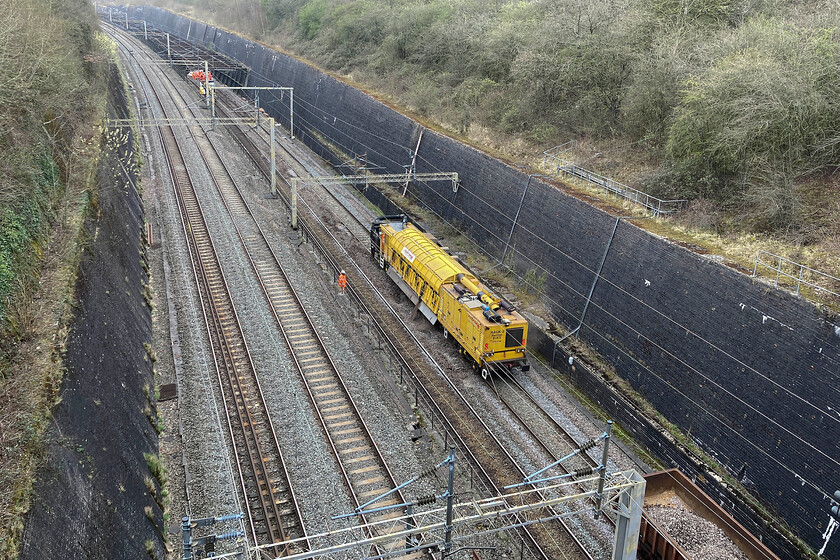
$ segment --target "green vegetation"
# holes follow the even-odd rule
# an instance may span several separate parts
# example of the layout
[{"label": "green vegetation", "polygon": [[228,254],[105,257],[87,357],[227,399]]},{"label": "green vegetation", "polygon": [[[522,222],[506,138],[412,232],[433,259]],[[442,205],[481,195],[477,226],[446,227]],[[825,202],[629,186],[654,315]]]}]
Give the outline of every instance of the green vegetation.
[{"label": "green vegetation", "polygon": [[[163,514],[163,520],[164,524],[168,523],[170,516],[169,508],[171,503],[168,490],[168,476],[162,460],[157,454],[143,453],[146,463],[159,487],[160,491],[156,490],[154,481],[146,476],[144,480],[147,489]],[[152,508],[148,505],[145,509],[146,515],[154,524],[154,518],[151,514]],[[168,537],[165,530],[159,527],[155,524],[161,537],[166,541]]]},{"label": "green vegetation", "polygon": [[159,456],[155,454],[147,453],[143,453],[148,467],[162,489],[165,489],[168,481],[166,470]]},{"label": "green vegetation", "polygon": [[4,69],[0,82],[0,170],[0,320],[17,331],[14,302],[17,294],[29,288],[51,226],[60,218],[58,203],[65,194],[67,176],[75,162],[65,159],[78,128],[84,124],[92,104],[101,101],[102,76],[90,57],[96,49],[92,25],[92,9],[80,0],[67,0],[61,3],[33,0],[22,2],[0,1],[0,29],[4,39],[0,48],[0,56]]},{"label": "green vegetation", "polygon": [[84,247],[83,220],[95,205],[94,172],[99,150],[97,124],[104,114],[108,46],[99,34],[92,5],[85,0],[0,0],[0,138],[0,341],[0,401],[4,410],[0,427],[0,558],[16,557],[24,514],[29,507],[34,471],[41,458],[43,433],[50,419],[50,407],[57,403],[61,372],[60,354],[65,340],[77,265]]},{"label": "green vegetation", "polygon": [[[689,208],[671,219],[640,222],[640,227],[718,256],[742,271],[750,271],[760,248],[834,276],[840,276],[836,239],[840,237],[840,174],[836,174],[840,105],[831,94],[840,84],[837,31],[840,15],[821,0],[794,1],[768,0],[489,0],[246,0],[151,0],[182,13],[242,32],[314,63],[394,105],[428,127],[442,131],[498,157],[542,170],[542,150],[576,140],[568,160],[660,198],[690,198]],[[566,182],[570,190],[622,214],[640,212],[573,181]],[[837,311],[836,297],[807,288],[801,295]],[[819,281],[824,289],[837,289],[830,281]]]},{"label": "green vegetation", "polygon": [[[798,243],[812,243],[838,233],[836,187],[831,176],[840,152],[840,104],[832,94],[840,85],[839,16],[821,1],[741,0],[522,0],[259,0],[261,17],[253,18],[257,0],[248,1],[241,17],[231,13],[232,0],[159,0],[177,10],[234,27],[260,39],[273,42],[399,101],[422,118],[431,115],[440,124],[477,142],[519,152],[516,157],[578,137],[595,144],[606,168],[618,157],[623,164],[605,170],[660,197],[704,199],[734,218],[717,222],[734,230],[799,232]],[[832,210],[814,227],[811,212],[828,202]],[[642,148],[635,155],[614,148],[630,145]],[[812,186],[815,182],[823,188],[815,198]],[[509,143],[510,134],[527,142]]]},{"label": "green vegetation", "polygon": [[150,361],[153,365],[157,361],[157,357],[156,352],[152,345],[148,342],[144,342],[143,345],[146,355],[144,358],[144,361]]},{"label": "green vegetation", "polygon": [[530,296],[536,297],[543,292],[547,278],[548,272],[543,270],[541,274],[536,268],[527,269],[523,279],[524,291]]}]

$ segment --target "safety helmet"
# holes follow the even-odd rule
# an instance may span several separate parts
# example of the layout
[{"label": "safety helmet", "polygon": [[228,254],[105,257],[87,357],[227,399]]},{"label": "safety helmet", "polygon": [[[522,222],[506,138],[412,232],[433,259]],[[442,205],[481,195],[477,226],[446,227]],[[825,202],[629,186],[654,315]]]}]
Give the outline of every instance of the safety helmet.
[{"label": "safety helmet", "polygon": [[345,274],[345,271],[343,270],[341,270],[340,274]]}]

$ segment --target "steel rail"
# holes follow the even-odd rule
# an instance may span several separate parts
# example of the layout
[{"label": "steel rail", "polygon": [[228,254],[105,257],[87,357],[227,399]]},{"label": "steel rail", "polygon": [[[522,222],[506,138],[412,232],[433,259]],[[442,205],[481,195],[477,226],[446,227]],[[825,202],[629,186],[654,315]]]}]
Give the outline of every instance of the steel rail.
[{"label": "steel rail", "polygon": [[[555,432],[571,446],[570,451],[579,448],[580,444],[532,395],[515,379],[511,379],[509,386],[513,385],[519,390],[520,396],[522,396],[535,407],[539,415],[543,417]],[[578,455],[591,467],[598,467],[599,461],[591,457],[588,453],[585,452]],[[509,403],[505,403],[509,406]]]},{"label": "steel rail", "polygon": [[[227,397],[222,392],[229,421],[232,415],[236,418],[243,432],[245,443],[244,447],[255,479],[269,480],[268,472],[264,470],[264,462],[258,459],[263,453],[255,433],[247,434],[247,427],[255,425],[253,418],[246,404],[235,398],[245,393],[236,373],[236,359],[229,344],[231,333],[222,334],[224,327],[220,318],[219,285],[210,278],[218,271],[208,271],[208,263],[201,253],[207,251],[207,240],[197,223],[197,218],[191,215],[195,210],[193,201],[187,200],[183,185],[175,182],[176,192],[183,221],[190,224],[188,237],[188,241],[192,247],[191,254],[205,301],[209,303],[212,327],[211,340],[218,340],[217,352],[220,352],[224,371],[228,374],[226,380],[230,391],[234,396],[234,413],[231,415]],[[258,483],[257,493],[263,518],[268,522],[271,515]],[[255,545],[260,543],[257,533],[257,526],[252,511],[249,507],[249,520]],[[178,149],[175,146],[165,147],[167,161],[171,163],[175,155],[169,150]],[[247,482],[243,482],[246,500],[250,502]],[[164,133],[161,138],[165,146],[175,139],[168,141]],[[269,533],[273,541],[277,538],[269,524]],[[234,435],[233,442],[235,452],[239,447],[236,443],[238,438]],[[280,536],[281,543],[286,538],[283,530]],[[221,289],[226,289],[226,282],[222,279]],[[256,450],[249,444],[249,439],[256,444]],[[219,382],[224,386],[225,382],[220,377]],[[240,457],[241,450],[235,454]],[[279,513],[275,517],[279,519]]]},{"label": "steel rail", "polygon": [[[500,394],[494,381],[492,389],[501,403],[529,435],[550,458],[554,462],[558,461],[560,457],[529,423],[514,407],[509,401]],[[513,379],[510,383],[504,381],[508,387],[516,385],[527,398],[536,408],[537,414],[547,421],[552,430],[572,446],[570,452],[580,447],[571,435],[522,387]],[[576,455],[587,463],[588,467],[593,469],[599,467],[599,461],[595,460],[585,451]],[[572,472],[564,464],[558,464],[554,467],[566,475]],[[501,378],[507,375],[507,371],[497,370]],[[610,524],[614,526],[614,520],[607,514],[606,518]],[[594,502],[594,498],[589,499]]]},{"label": "steel rail", "polygon": [[[516,385],[519,389],[521,394],[525,396],[530,403],[532,403],[543,417],[548,420],[555,432],[568,441],[574,450],[581,446],[570,433],[564,428],[551,415],[516,379],[512,379],[512,384]],[[673,538],[662,530],[660,526],[651,520],[646,511],[643,510],[642,515],[646,522],[653,526],[663,539],[674,544]],[[589,467],[595,468],[599,465],[599,461],[591,457],[588,452],[584,452],[577,455],[585,461]],[[520,415],[512,409],[511,405],[499,396],[504,405],[519,419]],[[612,515],[608,514],[603,517],[614,527],[616,521]],[[554,453],[547,449],[546,450],[555,462],[558,458]],[[563,465],[557,465],[567,475],[569,471]],[[590,501],[595,502],[594,497],[590,497]],[[531,432],[530,427],[526,426],[526,429]],[[520,420],[520,423],[525,424],[524,420]],[[534,438],[538,439],[535,433]]]},{"label": "steel rail", "polygon": [[[361,490],[370,484],[361,484],[358,476],[354,477],[339,447],[343,441],[348,441],[353,438],[338,439],[337,436],[343,435],[351,430],[345,423],[338,431],[327,421],[323,403],[318,402],[317,389],[310,378],[311,372],[304,371],[313,366],[302,363],[316,360],[310,355],[317,352],[323,355],[318,357],[326,361],[331,375],[340,387],[347,407],[352,408],[354,419],[365,438],[378,467],[386,476],[390,486],[378,489],[383,493],[398,487],[396,480],[337,366],[334,362],[314,322],[302,302],[279,259],[268,242],[265,234],[245,198],[233,180],[233,176],[223,159],[218,158],[218,172],[214,172],[211,177],[228,212],[239,217],[247,215],[259,236],[247,241],[238,219],[233,221],[238,236],[260,285],[261,289],[306,389],[308,397],[319,420],[333,455],[357,507],[363,503],[360,499]],[[308,334],[316,340],[318,349],[302,352],[291,339],[288,330],[288,324],[304,321],[308,329]],[[276,292],[288,289],[299,317],[281,317],[279,308],[284,307],[284,302],[278,300]],[[283,286],[269,288],[265,279],[282,281]],[[215,166],[202,150],[202,157],[210,169]],[[221,173],[228,179],[229,187],[222,186]],[[329,404],[332,410],[339,408],[334,397]],[[367,470],[363,481],[371,479],[371,473]],[[399,491],[400,502],[405,503],[405,496]],[[295,329],[295,338],[301,337],[299,329]],[[323,385],[324,378],[318,378],[319,386]],[[273,267],[273,271],[267,271],[264,266]],[[233,205],[240,205],[242,210],[235,209]],[[213,140],[208,138],[209,143],[213,145]],[[372,492],[368,487],[365,493]],[[276,274],[267,278],[272,272]],[[215,149],[217,156],[220,150]],[[362,513],[363,520],[367,516]]]},{"label": "steel rail", "polygon": [[[166,151],[163,132],[158,128],[158,134],[167,164],[167,168],[173,187],[179,183],[178,175],[188,175],[180,181],[189,181],[188,173],[183,162],[176,167],[174,156],[170,157]],[[234,451],[234,456],[239,458],[237,440],[231,420],[232,414],[222,390],[222,399],[228,431]],[[195,253],[196,249],[190,241],[190,235],[186,226],[188,222],[184,218],[180,199],[178,199],[178,206],[184,238],[187,242],[187,249],[192,263],[200,262]],[[208,310],[203,304],[201,308],[207,336],[212,345],[218,344],[217,336],[211,325],[211,319],[208,319]],[[205,286],[198,268],[194,265],[191,270],[202,300],[206,300]],[[216,351],[212,351],[211,354],[220,387],[224,386],[221,375],[221,369]],[[237,471],[244,496],[247,500],[246,484],[240,461],[236,461]],[[252,538],[257,544],[256,529],[252,518],[249,514],[248,520]],[[150,87],[156,101],[160,102],[157,96]],[[148,82],[148,77],[144,76]]]},{"label": "steel rail", "polygon": [[[266,464],[264,452],[257,429],[258,423],[248,401],[243,398],[249,391],[238,374],[242,359],[237,354],[236,346],[243,346],[248,368],[254,370],[249,350],[245,346],[241,325],[232,302],[224,301],[225,294],[228,290],[226,281],[218,263],[211,262],[209,252],[216,253],[196,197],[185,190],[186,185],[176,183],[179,205],[184,221],[190,224],[190,242],[195,249],[194,255],[198,257],[194,261],[210,305],[215,333],[220,343],[218,349],[221,353],[229,391],[234,395],[235,415],[243,431],[248,459],[257,484],[256,492],[263,519],[266,524],[270,542],[282,542],[288,539],[282,523],[275,489],[271,486],[272,475]],[[249,512],[255,544],[260,543],[251,506]],[[231,319],[224,321],[220,315],[230,312]],[[173,157],[170,148],[166,148],[168,160]],[[235,324],[236,330],[231,333],[230,324]],[[247,489],[245,497],[250,497]],[[256,391],[261,394],[259,386]],[[284,553],[290,553],[287,548]]]},{"label": "steel rail", "polygon": [[[204,301],[210,308],[215,332],[206,324],[211,340],[217,339],[216,351],[220,352],[228,377],[228,386],[233,394],[236,406],[236,417],[239,421],[257,489],[256,493],[270,542],[282,542],[288,540],[282,518],[293,515],[301,532],[306,535],[275,433],[242,331],[240,323],[227,290],[227,286],[197,198],[192,190],[192,182],[177,139],[170,129],[157,128],[176,191],[184,229],[186,235],[186,223],[190,223],[188,245],[198,286],[204,288]],[[282,473],[285,477],[287,485],[283,490],[290,495],[295,506],[291,512],[281,512],[278,507],[279,502],[278,489],[271,484],[273,480],[260,441],[259,422],[254,422],[254,416],[243,396],[248,391],[235,371],[242,366],[243,360],[252,372],[261,406],[260,413],[268,423],[271,433],[270,444],[278,455]],[[231,423],[231,412],[223,389],[222,394],[232,443],[236,457],[240,457]],[[157,101],[161,111],[166,112],[161,99],[146,71],[141,64],[140,69]],[[242,472],[240,460],[237,465],[240,476],[240,484],[246,499],[250,504],[248,488]],[[249,507],[249,522],[255,544],[260,544],[253,515]],[[220,386],[224,386],[214,351],[214,360],[219,378]],[[231,316],[226,322],[222,317],[221,305]],[[242,355],[237,356],[237,347]]]},{"label": "steel rail", "polygon": [[[238,223],[234,222],[237,234],[248,256],[252,268],[258,279],[261,289],[305,388],[310,403],[317,416],[332,454],[357,507],[364,503],[360,498],[363,488],[370,485],[361,483],[374,473],[366,472],[365,479],[354,477],[347,460],[343,456],[345,450],[339,449],[343,442],[354,440],[354,438],[339,438],[353,429],[342,423],[339,429],[328,421],[328,413],[345,406],[352,408],[354,420],[358,425],[375,460],[379,463],[377,467],[387,476],[388,486],[374,489],[380,493],[395,489],[398,484],[364,418],[319,333],[280,261],[265,239],[263,232],[243,197],[242,201],[260,233],[264,251],[271,256],[271,264],[279,274],[269,277],[270,271],[261,270],[257,262],[265,263],[255,251],[254,242],[247,243]],[[326,373],[340,386],[342,397],[331,396],[328,409],[318,394],[318,389],[328,384],[324,376],[312,379],[312,371],[305,371],[313,365],[303,363],[321,360],[328,362],[328,372],[321,370],[316,373]],[[280,317],[280,309],[284,307],[283,301],[279,300],[277,292],[287,290],[291,294],[295,311],[284,310],[284,317]],[[291,338],[290,331],[294,332],[294,337],[311,336],[317,341],[317,350],[311,350],[311,345],[301,348]],[[299,320],[305,321],[307,331],[304,335],[300,334],[300,328],[290,329],[291,326],[299,326]],[[268,287],[266,279],[283,281],[283,287]],[[358,461],[361,450],[356,449],[353,459]],[[399,490],[400,503],[405,503],[405,496]],[[338,399],[344,400],[347,404],[335,404]],[[226,207],[232,213],[227,200],[223,200]],[[360,516],[364,522],[367,516],[362,512]],[[321,353],[321,356],[312,357],[312,353]]]}]

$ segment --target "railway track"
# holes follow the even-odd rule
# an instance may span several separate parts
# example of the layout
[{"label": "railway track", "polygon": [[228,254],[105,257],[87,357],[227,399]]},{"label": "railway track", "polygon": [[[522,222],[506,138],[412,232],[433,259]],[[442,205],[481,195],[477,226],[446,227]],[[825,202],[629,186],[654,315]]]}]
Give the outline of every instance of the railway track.
[{"label": "railway track", "polygon": [[[515,409],[518,408],[498,391],[498,386],[494,385],[494,390],[500,401],[505,407],[519,422],[548,455],[556,462],[559,458],[554,450],[563,447],[570,453],[585,444],[580,444],[573,435],[568,432],[515,378],[505,379],[506,373],[502,371],[502,383],[513,390],[519,398],[524,399],[529,410],[534,415],[529,421]],[[668,543],[660,545],[672,550],[677,546],[670,535],[665,534],[659,525],[652,521],[647,512],[642,511],[643,525],[651,526],[662,543]],[[592,457],[587,450],[576,455],[578,465],[582,464],[584,469],[596,469],[601,461]],[[535,423],[547,427],[553,434],[548,442],[538,434],[540,428]],[[569,474],[573,470],[559,463],[555,468],[562,474]],[[607,512],[604,518],[611,526],[615,527],[616,520],[611,513]],[[595,503],[595,498],[590,498],[591,502]]]},{"label": "railway track", "polygon": [[[498,378],[499,383],[493,383],[493,389],[500,401],[511,414],[523,425],[534,440],[540,442],[541,446],[555,461],[559,459],[554,449],[566,448],[567,452],[571,452],[581,447],[581,443],[565,428],[514,378],[509,376],[507,372],[501,371]],[[527,419],[507,397],[499,389],[500,385],[503,389],[508,388],[516,394],[512,396],[524,401],[531,418]],[[576,456],[585,468],[596,468],[600,462],[594,458],[586,451]],[[550,441],[546,441],[546,437],[538,435],[540,428],[536,423],[548,428]],[[564,466],[564,474],[568,474]]]},{"label": "railway track", "polygon": [[[312,405],[346,484],[358,509],[376,497],[395,490],[397,483],[370,431],[340,372],[282,265],[270,246],[264,233],[212,141],[207,136],[194,136],[204,162],[210,171],[212,180],[226,208],[234,219],[235,228],[278,327],[303,382]],[[402,530],[402,525],[389,526],[381,522],[404,516],[404,508],[365,514],[364,511],[404,503],[406,498],[398,491],[386,499],[378,501],[362,510],[361,521],[376,525],[377,529],[369,529],[370,536],[377,536],[388,530]],[[390,552],[404,543],[392,543]]]},{"label": "railway track", "polygon": [[[530,393],[505,371],[498,371],[498,377],[493,379],[492,388],[500,402],[545,454],[551,459],[552,463],[559,461],[562,457],[556,451],[565,448],[565,453],[572,453],[582,447],[586,449],[571,458],[578,466],[577,470],[559,462],[542,476],[546,477],[551,476],[555,470],[556,474],[567,475],[579,471],[581,477],[593,473],[601,463],[589,455],[588,450],[594,446],[594,439],[580,444]],[[511,396],[525,401],[526,412],[520,412],[510,397],[504,395],[505,388],[515,393]],[[605,518],[614,527],[614,519],[606,514]],[[595,499],[591,497],[590,502],[595,503]]]},{"label": "railway track", "polygon": [[[375,327],[400,358],[407,370],[411,372],[424,398],[439,418],[445,419],[446,431],[452,435],[461,450],[495,494],[500,494],[502,486],[520,481],[525,474],[513,458],[449,378],[441,378],[440,368],[429,367],[429,356],[422,353],[402,322],[370,285],[360,282],[350,288],[351,296],[359,301],[371,317],[378,318]],[[560,519],[539,525],[523,528],[525,537],[536,556],[544,558],[592,558],[586,549]],[[331,255],[329,248],[337,241],[312,211],[300,220],[312,240],[324,255]],[[264,149],[260,149],[244,130],[240,134],[235,133],[243,147],[251,145],[251,149],[246,148],[257,166],[267,176],[268,172]],[[352,260],[345,254],[331,257],[332,264],[338,268],[350,267]],[[476,423],[484,427],[476,430]]]},{"label": "railway track", "polygon": [[[240,487],[246,507],[250,537],[255,545],[268,545],[305,537],[305,530],[283,457],[256,372],[205,220],[182,151],[182,146],[171,127],[157,127],[167,164],[177,197],[197,283],[203,304],[207,334],[210,339],[232,447],[235,454]],[[140,69],[160,110],[166,116],[165,103],[141,64]],[[267,549],[278,556],[301,551],[286,545]]]},{"label": "railway track", "polygon": [[[302,200],[307,200],[309,193],[314,190],[318,193],[320,202],[336,215],[350,218],[341,222],[356,240],[363,244],[368,242],[370,220],[363,220],[358,214],[366,214],[366,219],[371,214],[355,200],[348,197],[340,197],[336,194],[338,189],[318,183],[314,183],[298,193]],[[280,179],[289,187],[293,174],[297,177],[317,176],[324,173],[311,163],[306,162],[301,150],[286,136],[278,135],[275,142],[278,157],[277,172]],[[266,128],[266,119],[262,119],[261,129],[265,134],[253,135],[241,127],[235,127],[232,132],[235,139],[254,162],[259,161],[267,168],[270,164],[267,155],[271,149]],[[236,110],[238,98],[227,95],[218,95],[217,100],[219,109],[230,114],[244,114]],[[355,207],[352,211],[348,208],[348,204]]]},{"label": "railway track", "polygon": [[[366,508],[360,507],[373,498],[394,490],[397,484],[366,424],[339,371],[277,258],[271,250],[255,221],[249,220],[256,229],[249,231],[238,222],[237,231],[248,253],[254,272],[258,275],[262,289],[285,341],[340,471],[357,507],[362,511],[361,522],[376,524],[377,529],[369,529],[370,537],[399,530],[403,527],[383,525],[379,522],[403,516],[405,509],[394,509],[384,512],[365,514],[364,510],[405,503],[405,497],[399,492]],[[251,216],[250,211],[242,199],[225,201],[232,213],[237,213],[231,206],[243,205],[241,210]],[[386,551],[391,552],[403,544],[392,543]]]},{"label": "railway track", "polygon": [[[404,525],[389,525],[386,520],[403,517],[405,509],[397,508],[369,513],[365,511],[405,503],[405,498],[399,490],[387,498],[363,507],[376,497],[396,489],[397,484],[333,360],[281,264],[268,243],[262,230],[234,181],[233,177],[210,138],[191,129],[190,133],[210,174],[212,181],[233,221],[239,238],[303,383],[346,484],[360,512],[361,521],[376,526],[368,529],[369,536],[378,536],[401,530]],[[383,544],[378,552],[409,558],[420,557],[423,553],[395,554],[405,545],[402,541]]]}]

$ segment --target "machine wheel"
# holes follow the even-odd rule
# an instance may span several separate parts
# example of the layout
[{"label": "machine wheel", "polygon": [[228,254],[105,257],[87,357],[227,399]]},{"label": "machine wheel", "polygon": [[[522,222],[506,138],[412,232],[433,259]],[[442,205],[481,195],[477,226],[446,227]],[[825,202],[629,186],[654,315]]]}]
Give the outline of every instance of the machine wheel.
[{"label": "machine wheel", "polygon": [[489,375],[487,368],[483,368],[482,367],[481,372],[482,379],[486,381],[488,379]]}]

